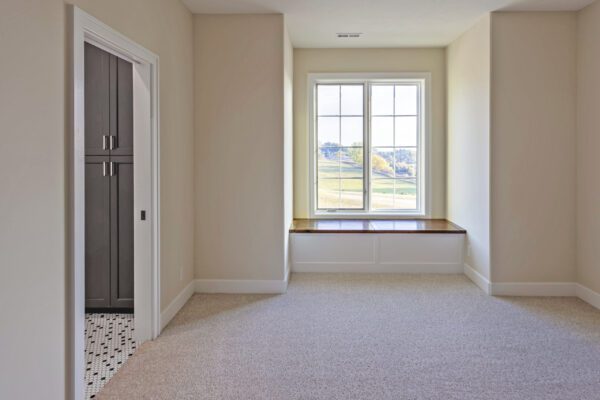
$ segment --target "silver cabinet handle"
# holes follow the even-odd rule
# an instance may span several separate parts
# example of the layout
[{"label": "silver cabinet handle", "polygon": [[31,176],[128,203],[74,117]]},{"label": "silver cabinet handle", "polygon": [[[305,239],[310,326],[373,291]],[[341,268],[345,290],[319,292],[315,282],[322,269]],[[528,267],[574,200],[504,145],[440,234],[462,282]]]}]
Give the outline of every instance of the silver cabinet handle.
[{"label": "silver cabinet handle", "polygon": [[107,135],[103,135],[102,140],[102,149],[105,150],[107,149]]},{"label": "silver cabinet handle", "polygon": [[106,177],[106,164],[108,163],[104,162],[102,163],[103,169],[103,177]]},{"label": "silver cabinet handle", "polygon": [[110,151],[111,149],[112,151],[115,147],[115,136],[111,136],[113,135],[109,136]]},{"label": "silver cabinet handle", "polygon": [[114,176],[115,173],[114,168],[114,162],[111,161],[110,164],[110,175],[111,177]]}]

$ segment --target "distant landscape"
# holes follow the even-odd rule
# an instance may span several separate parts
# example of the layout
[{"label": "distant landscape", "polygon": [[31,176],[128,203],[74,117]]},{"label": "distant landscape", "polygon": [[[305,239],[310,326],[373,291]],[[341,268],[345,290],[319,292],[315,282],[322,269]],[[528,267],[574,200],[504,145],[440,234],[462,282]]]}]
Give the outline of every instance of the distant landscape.
[{"label": "distant landscape", "polygon": [[[319,149],[318,172],[318,208],[323,209],[332,208],[363,209],[363,152],[362,147],[352,147],[342,148],[326,143]],[[416,155],[414,149],[396,148],[374,149],[371,163],[373,171],[372,176],[372,184],[371,209],[416,209]]]}]

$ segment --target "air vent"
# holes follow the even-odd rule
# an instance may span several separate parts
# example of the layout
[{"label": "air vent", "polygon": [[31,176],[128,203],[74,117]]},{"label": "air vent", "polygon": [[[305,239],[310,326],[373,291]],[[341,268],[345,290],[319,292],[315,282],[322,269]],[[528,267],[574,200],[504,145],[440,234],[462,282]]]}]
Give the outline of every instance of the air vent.
[{"label": "air vent", "polygon": [[342,32],[336,34],[338,38],[360,38],[362,35],[362,33],[346,33]]}]

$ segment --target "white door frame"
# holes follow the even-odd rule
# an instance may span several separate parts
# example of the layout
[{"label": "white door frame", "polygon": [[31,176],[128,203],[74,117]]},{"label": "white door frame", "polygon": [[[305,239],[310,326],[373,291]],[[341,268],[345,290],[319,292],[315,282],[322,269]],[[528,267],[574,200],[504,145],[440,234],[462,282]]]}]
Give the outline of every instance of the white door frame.
[{"label": "white door frame", "polygon": [[[160,333],[160,221],[159,130],[158,73],[159,57],[75,6],[71,6],[72,30],[72,113],[72,126],[70,170],[70,247],[71,267],[68,286],[69,294],[67,318],[68,333],[73,336],[68,341],[70,374],[69,397],[75,400],[83,399],[85,394],[85,342],[84,338],[85,320],[85,168],[84,59],[84,44],[88,42],[133,63],[134,141],[134,293],[135,338],[139,343],[156,338]],[[146,220],[142,222],[140,216],[141,210],[146,210]]]}]

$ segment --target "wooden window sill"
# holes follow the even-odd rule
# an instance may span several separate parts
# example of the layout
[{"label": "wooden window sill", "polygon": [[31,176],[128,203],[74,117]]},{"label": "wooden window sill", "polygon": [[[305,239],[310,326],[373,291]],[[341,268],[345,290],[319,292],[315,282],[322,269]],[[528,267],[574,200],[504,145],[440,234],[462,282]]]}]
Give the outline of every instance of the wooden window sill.
[{"label": "wooden window sill", "polygon": [[290,228],[290,233],[373,233],[378,234],[399,233],[426,234],[430,233],[443,234],[465,234],[466,230],[445,219],[359,219],[295,219]]}]

